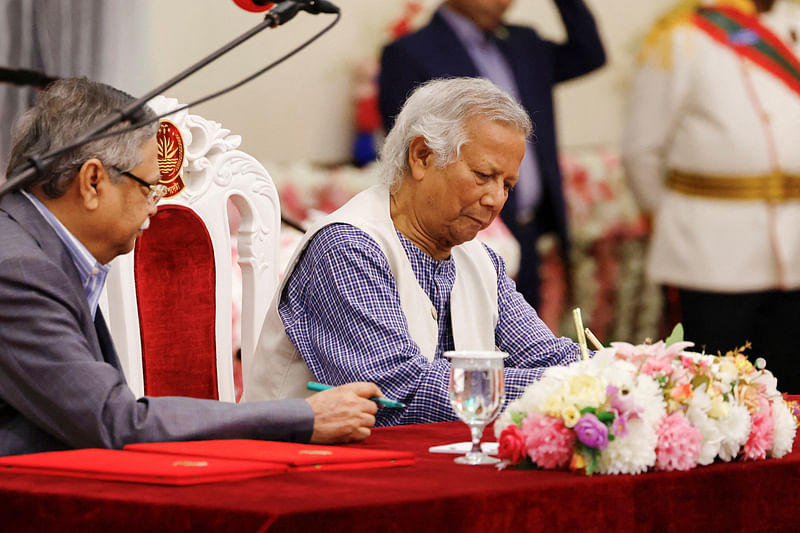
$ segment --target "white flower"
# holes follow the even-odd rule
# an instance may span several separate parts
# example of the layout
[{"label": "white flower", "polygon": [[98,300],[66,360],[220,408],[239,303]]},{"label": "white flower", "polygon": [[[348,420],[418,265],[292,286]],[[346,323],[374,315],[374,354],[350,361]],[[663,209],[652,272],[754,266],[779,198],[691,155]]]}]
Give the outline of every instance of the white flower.
[{"label": "white flower", "polygon": [[493,427],[496,438],[498,438],[503,430],[508,426],[514,423],[512,417],[514,413],[520,413],[527,414],[529,411],[523,408],[521,399],[517,399],[512,401],[507,405],[505,410],[501,413],[495,422]]},{"label": "white flower", "polygon": [[777,388],[778,381],[769,370],[765,370],[757,374],[751,382],[758,384],[763,384],[766,388],[765,394],[767,398],[779,397],[780,395]]},{"label": "white flower", "polygon": [[730,385],[738,378],[738,371],[735,365],[731,358],[720,358],[719,362],[712,366],[712,369],[717,369],[714,373],[717,380],[719,380],[724,389],[729,390]]},{"label": "white flower", "polygon": [[686,414],[691,424],[701,431],[702,437],[701,449],[698,461],[699,465],[707,465],[712,463],[719,452],[720,447],[723,437],[723,435],[718,426],[718,422],[708,416],[708,412],[711,406],[711,401],[705,391],[705,383],[695,390],[693,396],[690,401]]},{"label": "white flower", "polygon": [[627,380],[619,376],[611,383],[616,386],[624,386],[628,387],[631,402],[641,408],[640,414],[627,421],[628,433],[613,440],[598,458],[599,472],[612,474],[633,474],[645,472],[655,464],[657,437],[656,429],[658,423],[665,414],[665,405],[659,385],[649,376],[641,374],[633,378],[632,374],[626,374],[631,377]]},{"label": "white flower", "polygon": [[531,411],[535,411],[544,414],[548,401],[559,393],[563,383],[561,376],[548,375],[546,372],[544,377],[529,386],[518,400],[520,410],[527,413]]},{"label": "white flower", "polygon": [[499,439],[500,435],[505,428],[513,424],[511,413],[511,405],[510,403],[506,410],[502,413],[499,416],[495,422],[493,427],[494,433],[496,438]]},{"label": "white flower", "polygon": [[572,377],[564,385],[560,391],[562,402],[578,406],[580,408],[589,407],[598,408],[606,401],[606,385],[605,381],[595,376],[585,374]]},{"label": "white flower", "polygon": [[722,440],[720,444],[719,457],[724,461],[730,461],[735,458],[741,448],[747,441],[750,432],[751,424],[751,419],[746,407],[736,404],[732,405],[727,417],[719,421],[718,427],[723,436]]},{"label": "white flower", "polygon": [[772,403],[772,414],[774,421],[774,431],[773,444],[769,454],[772,457],[778,458],[782,457],[791,451],[796,431],[796,427],[794,422],[794,418],[789,408],[782,398],[778,397]]},{"label": "white flower", "polygon": [[720,394],[718,394],[711,399],[709,408],[707,413],[709,417],[719,420],[726,418],[728,414],[730,407],[729,403],[725,401],[724,397]]},{"label": "white flower", "polygon": [[[712,463],[717,456],[724,461],[735,460],[750,436],[752,421],[747,406],[738,403],[731,391],[734,384],[748,384],[743,391],[765,395],[770,399],[774,424],[774,435],[769,456],[779,458],[791,451],[796,433],[794,417],[777,390],[777,381],[769,370],[755,371],[743,356],[718,357],[692,352],[680,351],[691,344],[678,344],[667,347],[662,343],[635,346],[621,343],[597,352],[593,358],[546,369],[541,380],[532,384],[515,400],[510,403],[494,425],[496,437],[516,420],[534,413],[560,418],[571,428],[583,407],[591,407],[625,417],[611,426],[612,430],[620,432],[598,456],[598,472],[608,474],[636,474],[645,472],[656,464],[657,429],[667,410],[663,389],[651,376],[638,372],[642,364],[655,362],[671,372],[672,380],[684,379],[687,383],[694,375],[694,365],[687,364],[686,358],[702,366],[702,382],[688,401],[685,414],[689,422],[702,433],[702,440],[698,464],[705,465]],[[609,385],[617,390],[612,397],[608,397]]]},{"label": "white flower", "polygon": [[655,464],[656,458],[655,450],[657,442],[657,436],[654,425],[646,423],[642,418],[629,421],[627,435],[609,442],[608,447],[598,456],[598,472],[608,474],[636,474],[645,472]]},{"label": "white flower", "polygon": [[636,368],[633,364],[623,360],[616,360],[613,364],[601,369],[598,376],[603,379],[609,384],[621,389],[623,388],[632,389],[637,378],[636,373]]},{"label": "white flower", "polygon": [[643,408],[642,412],[640,416],[647,424],[655,428],[666,413],[666,407],[660,386],[649,376],[643,374],[638,376],[636,386],[630,391],[636,403]]}]

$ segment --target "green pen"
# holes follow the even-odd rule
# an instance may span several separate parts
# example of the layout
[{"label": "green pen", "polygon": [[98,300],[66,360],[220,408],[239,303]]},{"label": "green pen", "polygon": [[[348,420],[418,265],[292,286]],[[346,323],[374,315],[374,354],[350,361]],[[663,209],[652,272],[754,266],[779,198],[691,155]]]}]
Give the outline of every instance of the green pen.
[{"label": "green pen", "polygon": [[[382,397],[373,396],[369,399],[383,406],[393,408],[405,408],[406,405],[398,401]],[[311,381],[307,382],[307,388],[312,391],[324,391],[333,388],[333,386]]]}]

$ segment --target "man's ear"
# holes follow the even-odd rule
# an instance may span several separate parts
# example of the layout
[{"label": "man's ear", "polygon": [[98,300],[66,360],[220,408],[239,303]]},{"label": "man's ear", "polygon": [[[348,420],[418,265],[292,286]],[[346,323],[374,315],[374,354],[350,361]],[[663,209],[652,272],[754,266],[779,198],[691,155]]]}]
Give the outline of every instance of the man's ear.
[{"label": "man's ear", "polygon": [[110,177],[108,173],[100,160],[95,157],[86,161],[79,170],[76,179],[78,183],[78,191],[83,203],[84,207],[89,210],[94,210],[99,207],[100,197],[103,193],[106,187],[110,186]]},{"label": "man's ear", "polygon": [[408,151],[408,161],[413,179],[420,181],[424,178],[425,172],[432,167],[435,161],[435,156],[433,152],[427,144],[423,136],[417,136],[410,141]]}]

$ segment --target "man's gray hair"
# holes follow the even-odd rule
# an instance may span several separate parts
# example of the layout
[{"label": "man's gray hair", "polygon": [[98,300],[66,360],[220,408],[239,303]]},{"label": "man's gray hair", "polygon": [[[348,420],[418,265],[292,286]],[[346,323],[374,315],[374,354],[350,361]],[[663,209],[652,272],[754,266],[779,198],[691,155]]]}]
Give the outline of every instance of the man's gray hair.
[{"label": "man's gray hair", "polygon": [[[83,78],[70,78],[54,82],[45,91],[38,94],[35,105],[21,116],[14,129],[7,175],[30,158],[41,155],[75,141],[78,137],[116,111],[120,110],[133,101],[133,97],[112,87]],[[140,149],[143,143],[154,136],[158,129],[158,121],[129,132],[108,137],[82,145],[56,157],[43,173],[29,185],[28,189],[41,184],[45,193],[52,198],[60,197],[68,189],[84,162],[92,158],[98,158],[110,172],[112,165],[121,170],[129,170],[141,164]],[[152,120],[157,115],[146,105],[134,118],[137,123]],[[122,129],[131,125],[129,121],[124,121],[110,131]],[[122,176],[114,173],[112,179],[121,180]]]},{"label": "man's gray hair", "polygon": [[462,146],[470,140],[466,131],[466,122],[475,116],[505,123],[524,132],[526,138],[531,135],[533,127],[526,110],[508,94],[486,79],[461,77],[431,80],[417,87],[407,99],[386,139],[381,152],[381,175],[386,185],[392,188],[411,172],[408,162],[408,149],[412,140],[418,136],[424,137],[426,144],[434,153],[437,166],[443,167],[458,160]]}]

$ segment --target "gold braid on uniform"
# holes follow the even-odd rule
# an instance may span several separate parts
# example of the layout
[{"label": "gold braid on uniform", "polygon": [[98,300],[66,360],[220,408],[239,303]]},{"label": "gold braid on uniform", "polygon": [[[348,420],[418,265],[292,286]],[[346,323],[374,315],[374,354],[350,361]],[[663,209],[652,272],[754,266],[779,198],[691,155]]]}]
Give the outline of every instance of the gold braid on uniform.
[{"label": "gold braid on uniform", "polygon": [[637,58],[637,63],[653,62],[660,67],[667,70],[672,68],[672,47],[670,35],[673,29],[678,26],[691,24],[692,15],[701,7],[733,7],[747,14],[754,14],[756,9],[752,0],[681,0],[659,17],[645,36]]}]

